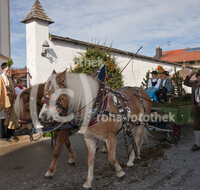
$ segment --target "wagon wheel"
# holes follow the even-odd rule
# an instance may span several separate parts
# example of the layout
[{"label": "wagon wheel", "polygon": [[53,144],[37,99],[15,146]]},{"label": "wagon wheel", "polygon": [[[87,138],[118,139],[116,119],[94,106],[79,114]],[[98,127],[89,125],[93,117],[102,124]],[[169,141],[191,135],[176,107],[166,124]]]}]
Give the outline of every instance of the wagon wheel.
[{"label": "wagon wheel", "polygon": [[181,134],[181,127],[172,122],[168,122],[170,123],[167,123],[166,127],[172,131],[168,133],[168,139],[175,143],[176,143],[180,140]]},{"label": "wagon wheel", "polygon": [[175,124],[174,123],[173,132],[173,138],[175,143],[176,143],[180,140],[181,134],[181,127]]}]

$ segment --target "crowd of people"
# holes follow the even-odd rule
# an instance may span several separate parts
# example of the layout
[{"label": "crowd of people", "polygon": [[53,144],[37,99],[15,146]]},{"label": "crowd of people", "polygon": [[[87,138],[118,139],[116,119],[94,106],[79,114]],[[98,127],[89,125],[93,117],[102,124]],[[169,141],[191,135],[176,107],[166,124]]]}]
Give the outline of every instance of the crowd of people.
[{"label": "crowd of people", "polygon": [[[185,86],[192,87],[192,102],[194,109],[194,131],[195,143],[190,150],[195,151],[200,150],[200,70],[197,72],[193,72],[185,78],[184,83]],[[172,92],[173,88],[172,81],[169,77],[168,78],[169,74],[166,70],[161,73],[161,78],[158,77],[158,72],[156,71],[152,71],[151,73],[152,77],[148,80],[148,87],[146,90],[149,95],[152,99],[152,100],[156,102],[160,102],[161,100],[161,95],[163,100],[166,104],[167,100],[167,94],[171,92]],[[191,79],[194,74],[196,78],[196,80],[191,80]]]},{"label": "crowd of people", "polygon": [[163,71],[161,74],[161,78],[158,77],[158,72],[156,71],[152,71],[151,74],[152,76],[153,77],[148,80],[148,86],[147,90],[146,90],[149,95],[152,99],[153,101],[158,102],[156,101],[160,102],[161,100],[161,95],[165,103],[167,102],[167,93],[170,93],[173,89],[172,81],[169,77],[168,79],[169,73],[167,71]]},{"label": "crowd of people", "polygon": [[1,73],[0,78],[0,136],[1,140],[8,141],[18,141],[18,137],[16,137],[15,133],[15,129],[18,128],[18,125],[16,116],[14,111],[14,107],[13,107],[16,96],[23,90],[23,86],[22,79],[18,78],[16,82],[16,88],[14,85],[12,79],[10,75],[10,68],[7,64],[6,62],[5,62],[1,64],[2,75]]}]

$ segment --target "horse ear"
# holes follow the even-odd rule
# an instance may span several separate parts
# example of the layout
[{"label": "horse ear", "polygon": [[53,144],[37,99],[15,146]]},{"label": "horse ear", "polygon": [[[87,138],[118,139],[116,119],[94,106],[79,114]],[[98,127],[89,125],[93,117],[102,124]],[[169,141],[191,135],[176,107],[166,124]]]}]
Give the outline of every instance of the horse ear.
[{"label": "horse ear", "polygon": [[52,73],[53,74],[57,74],[57,73],[54,69]]}]

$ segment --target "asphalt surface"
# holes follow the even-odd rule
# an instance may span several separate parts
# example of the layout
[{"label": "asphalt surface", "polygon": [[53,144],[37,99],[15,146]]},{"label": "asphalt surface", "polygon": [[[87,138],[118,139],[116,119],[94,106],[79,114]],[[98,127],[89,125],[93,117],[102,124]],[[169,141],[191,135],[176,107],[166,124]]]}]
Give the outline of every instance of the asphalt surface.
[{"label": "asphalt surface", "polygon": [[[143,147],[142,155],[141,156],[142,160],[138,162],[130,169],[126,168],[127,157],[122,134],[118,136],[117,156],[119,163],[123,166],[126,176],[121,180],[119,182],[115,176],[115,171],[109,164],[107,160],[107,154],[97,151],[94,173],[93,189],[100,190],[104,189],[113,190],[130,190],[128,189],[143,190],[155,189],[160,190],[164,189],[191,190],[196,190],[200,189],[200,152],[191,152],[190,149],[193,144],[193,131],[191,125],[182,126],[182,137],[178,144],[172,144],[167,141],[164,133],[153,133],[153,139],[151,136],[149,144]],[[77,190],[82,189],[82,186],[87,176],[87,151],[83,141],[82,135],[78,134],[71,137],[72,145],[76,153],[76,163],[74,167],[67,164],[68,156],[65,146],[58,160],[57,168],[54,177],[48,180],[44,179],[44,175],[50,164],[52,152],[49,139],[45,138],[37,142],[29,142],[28,139],[20,140],[19,143],[6,143],[0,142],[0,190],[27,190],[31,189],[36,190]]]}]

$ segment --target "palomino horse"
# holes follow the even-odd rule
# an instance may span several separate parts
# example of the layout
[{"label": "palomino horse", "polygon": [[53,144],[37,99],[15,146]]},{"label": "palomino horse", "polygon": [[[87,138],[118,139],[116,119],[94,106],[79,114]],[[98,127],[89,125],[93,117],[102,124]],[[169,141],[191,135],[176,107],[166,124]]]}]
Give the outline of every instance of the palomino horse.
[{"label": "palomino horse", "polygon": [[[40,85],[35,85],[22,91],[17,97],[16,101],[15,102],[15,111],[21,124],[21,126],[20,130],[26,128],[31,129],[33,121],[32,122],[30,103],[30,98],[32,98],[36,99],[36,106],[37,116],[41,109],[43,104],[41,100],[44,95],[44,88],[45,84],[38,84]],[[45,175],[48,178],[52,177],[55,170],[57,159],[58,158],[62,148],[64,142],[66,146],[69,154],[68,164],[72,164],[71,165],[75,164],[75,154],[71,146],[71,145],[69,137],[70,130],[68,129],[64,129],[66,130],[57,130],[56,133],[57,137],[56,144],[53,151],[52,156],[52,160],[48,170],[47,171]],[[33,95],[35,93],[31,93],[33,89],[37,91],[36,96],[35,98]]]},{"label": "palomino horse", "polygon": [[[44,92],[46,101],[39,115],[40,119],[45,122],[56,120],[60,120],[64,121],[63,117],[59,117],[60,113],[55,110],[55,103],[58,97],[65,94],[66,98],[63,98],[62,104],[67,110],[67,120],[72,117],[74,122],[81,122],[81,128],[88,151],[88,174],[87,179],[83,186],[85,188],[91,188],[93,179],[93,173],[95,153],[98,139],[104,140],[106,143],[108,151],[108,159],[110,163],[115,168],[117,177],[122,178],[125,174],[116,159],[116,134],[119,130],[122,124],[122,120],[116,120],[110,117],[106,120],[97,116],[97,121],[93,126],[88,125],[91,119],[89,116],[93,110],[95,113],[95,107],[94,103],[99,96],[103,93],[99,88],[100,85],[98,81],[88,75],[69,73],[65,71],[50,77],[46,83]],[[146,114],[150,114],[152,104],[149,96],[145,90],[135,87],[126,87],[119,90],[124,96],[126,100],[126,104],[130,110],[130,116],[137,116]],[[104,100],[103,106],[101,108],[107,111],[116,114],[120,114],[115,104],[113,93],[108,90],[105,96],[102,97],[102,101]],[[138,152],[140,155],[140,148],[142,144],[142,139],[145,129],[143,119],[139,126],[134,126],[131,124],[135,131],[135,139],[137,146]],[[127,166],[133,166],[133,162],[135,158],[135,153],[133,150],[128,161]],[[119,100],[124,108],[125,106],[122,99],[119,99]],[[140,96],[143,97],[142,102]],[[137,94],[139,90],[140,95]]]}]

